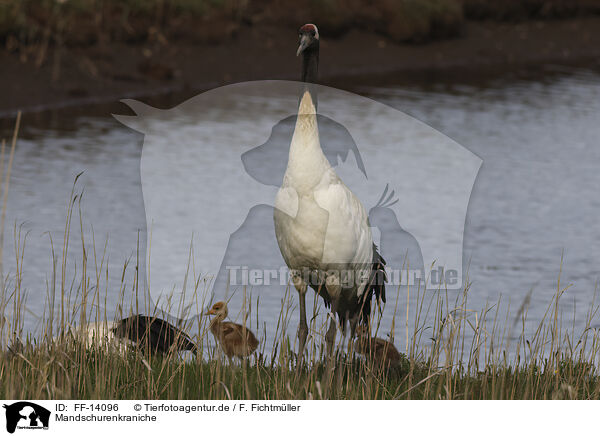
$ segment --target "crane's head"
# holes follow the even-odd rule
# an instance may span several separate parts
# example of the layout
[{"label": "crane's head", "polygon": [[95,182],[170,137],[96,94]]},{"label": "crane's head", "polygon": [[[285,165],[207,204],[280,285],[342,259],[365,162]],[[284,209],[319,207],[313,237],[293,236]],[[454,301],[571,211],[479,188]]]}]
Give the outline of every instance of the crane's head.
[{"label": "crane's head", "polygon": [[227,316],[228,312],[228,310],[226,302],[222,301],[214,304],[206,313],[206,315],[216,315],[220,318],[223,319]]},{"label": "crane's head", "polygon": [[313,48],[318,47],[319,39],[319,34],[316,25],[312,24],[304,24],[299,30],[299,46],[297,50],[297,56],[306,51]]}]

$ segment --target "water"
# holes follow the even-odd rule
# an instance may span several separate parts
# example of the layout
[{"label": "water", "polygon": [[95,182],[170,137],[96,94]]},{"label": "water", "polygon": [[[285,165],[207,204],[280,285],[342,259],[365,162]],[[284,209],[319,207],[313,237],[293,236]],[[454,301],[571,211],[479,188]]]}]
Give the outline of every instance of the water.
[{"label": "water", "polygon": [[542,309],[556,291],[562,259],[561,286],[572,285],[564,301],[565,309],[573,309],[575,303],[582,312],[594,293],[600,267],[600,247],[596,243],[600,229],[597,219],[599,200],[597,196],[600,128],[597,122],[600,111],[600,83],[597,75],[583,71],[576,72],[545,82],[519,82],[482,89],[465,86],[454,88],[452,93],[397,90],[388,98],[380,91],[373,91],[374,95],[428,123],[453,138],[483,159],[483,164],[472,193],[465,229],[465,257],[471,261],[470,274],[474,289],[480,297],[495,300],[501,295],[519,303],[529,290],[533,288],[531,318],[540,319]]},{"label": "water", "polygon": [[[463,262],[467,266],[471,286],[468,309],[478,311],[500,298],[511,306],[510,320],[530,291],[528,334],[540,320],[556,290],[560,273],[561,288],[571,284],[562,301],[567,323],[574,319],[575,330],[581,332],[600,272],[600,226],[597,216],[600,209],[600,149],[598,142],[600,135],[600,74],[582,69],[572,69],[533,79],[494,79],[483,84],[447,83],[434,86],[379,84],[357,86],[356,91],[400,110],[428,124],[453,139],[483,160],[469,201],[465,225]],[[56,112],[50,118],[24,116],[22,132],[15,157],[7,210],[7,231],[4,244],[5,272],[15,276],[13,233],[14,224],[28,234],[22,273],[27,296],[26,329],[35,332],[47,306],[48,283],[52,278],[50,234],[57,254],[61,252],[68,198],[75,176],[84,170],[76,192],[84,190],[82,205],[84,232],[89,245],[93,228],[98,258],[88,254],[88,266],[100,264],[105,241],[108,240],[104,261],[109,263],[109,279],[106,287],[108,315],[112,317],[125,261],[135,262],[139,238],[140,253],[146,253],[146,219],[140,179],[140,165],[143,137],[97,109],[76,114]],[[281,294],[265,291],[260,294],[259,324],[273,334],[281,306]],[[73,267],[80,253],[79,218],[74,214],[67,282],[81,273]],[[397,319],[396,342],[400,349],[404,349],[404,315]],[[131,264],[125,274],[126,300],[130,299],[135,275]],[[242,304],[239,291],[230,303],[234,320]],[[252,212],[267,222],[273,210],[259,208]],[[387,305],[384,327],[389,330],[392,305]],[[404,313],[406,299],[401,288],[399,312]],[[292,314],[290,329],[295,330],[297,311]],[[393,303],[396,290],[387,291]]]}]

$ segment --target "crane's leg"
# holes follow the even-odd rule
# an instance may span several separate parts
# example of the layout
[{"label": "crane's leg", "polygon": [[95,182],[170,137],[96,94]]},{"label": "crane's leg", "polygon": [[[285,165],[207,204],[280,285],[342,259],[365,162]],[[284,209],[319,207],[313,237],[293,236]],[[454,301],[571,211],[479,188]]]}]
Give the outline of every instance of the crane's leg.
[{"label": "crane's leg", "polygon": [[330,324],[325,336],[325,339],[327,348],[328,356],[332,357],[335,345],[335,341],[337,330],[336,322],[333,314],[330,320]]},{"label": "crane's leg", "polygon": [[308,334],[308,329],[306,313],[306,303],[305,299],[306,295],[306,287],[304,292],[299,292],[300,312],[300,321],[298,330],[299,346],[298,355],[300,360],[304,354],[304,351]]},{"label": "crane's leg", "polygon": [[337,330],[336,319],[336,313],[337,299],[340,297],[342,290],[340,282],[340,273],[335,270],[327,271],[327,276],[325,281],[326,291],[329,295],[331,299],[331,316],[329,328],[325,336],[326,345],[329,357],[333,356],[335,346],[335,342]]},{"label": "crane's leg", "polygon": [[356,335],[356,328],[359,320],[358,316],[353,316],[355,317],[350,318],[349,322],[350,328],[350,333],[348,343],[348,347],[347,349],[350,356],[352,355],[354,343],[354,339]]},{"label": "crane's leg", "polygon": [[330,390],[334,388],[333,380],[334,380],[336,366],[335,351],[335,340],[337,331],[337,327],[335,317],[335,311],[332,311],[329,327],[326,333],[325,338],[327,349],[327,362],[325,371],[323,377],[322,385],[324,386],[324,394],[326,398],[329,394]]},{"label": "crane's leg", "polygon": [[306,313],[306,303],[305,296],[306,298],[307,285],[301,276],[300,271],[295,270],[291,272],[291,278],[299,294],[300,318],[298,330],[299,347],[298,352],[298,362],[302,360],[308,334],[308,329]]}]

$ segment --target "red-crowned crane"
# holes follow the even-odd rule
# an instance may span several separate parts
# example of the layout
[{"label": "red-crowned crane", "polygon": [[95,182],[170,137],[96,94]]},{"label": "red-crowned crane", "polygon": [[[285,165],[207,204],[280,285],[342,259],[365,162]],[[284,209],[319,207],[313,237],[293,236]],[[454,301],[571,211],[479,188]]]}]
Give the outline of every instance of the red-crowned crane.
[{"label": "red-crowned crane", "polygon": [[282,185],[275,199],[274,220],[276,236],[281,253],[290,270],[290,277],[299,294],[300,321],[298,330],[299,346],[299,360],[303,356],[308,330],[305,298],[308,286],[314,289],[331,309],[333,315],[325,337],[329,354],[333,349],[337,329],[335,318],[337,314],[343,332],[348,321],[351,329],[351,339],[358,322],[368,323],[373,295],[385,303],[385,262],[378,253],[373,241],[367,213],[359,200],[337,175],[323,152],[320,144],[316,113],[316,86],[319,57],[319,33],[315,24],[306,24],[300,28],[297,55],[302,55],[302,81],[306,82],[299,106],[297,119],[290,147],[288,162]]}]

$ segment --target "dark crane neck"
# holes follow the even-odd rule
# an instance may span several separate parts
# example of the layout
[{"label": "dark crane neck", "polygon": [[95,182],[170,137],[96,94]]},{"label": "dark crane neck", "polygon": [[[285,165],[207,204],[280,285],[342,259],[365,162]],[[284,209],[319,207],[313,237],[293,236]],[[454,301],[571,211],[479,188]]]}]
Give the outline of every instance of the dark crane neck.
[{"label": "dark crane neck", "polygon": [[306,48],[302,54],[302,75],[301,80],[306,83],[304,88],[310,92],[315,108],[317,105],[317,97],[316,86],[312,85],[317,83],[318,79],[319,49],[319,42],[317,39],[311,46]]},{"label": "dark crane neck", "polygon": [[318,75],[319,51],[319,45],[318,41],[316,41],[302,53],[303,58],[302,67],[302,74],[301,81],[309,83],[317,83]]}]

